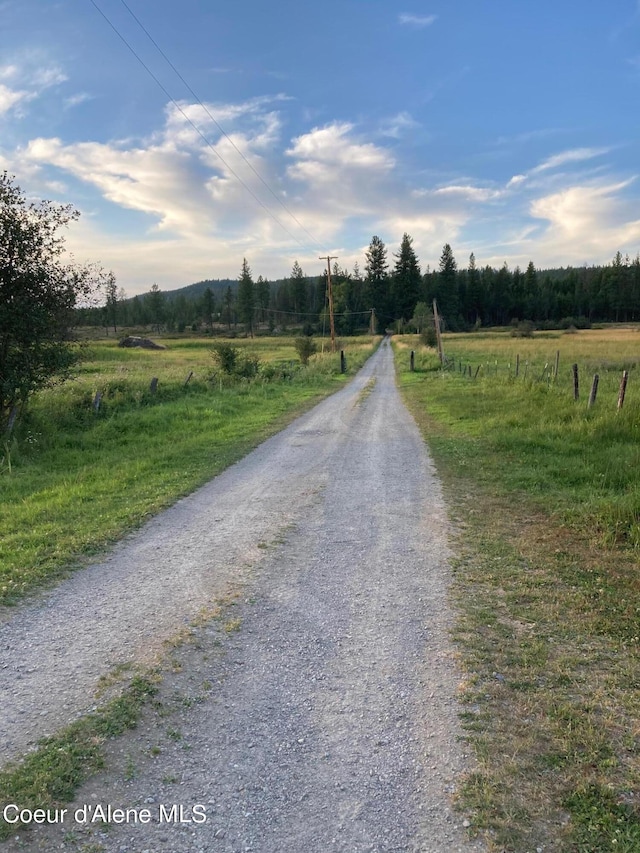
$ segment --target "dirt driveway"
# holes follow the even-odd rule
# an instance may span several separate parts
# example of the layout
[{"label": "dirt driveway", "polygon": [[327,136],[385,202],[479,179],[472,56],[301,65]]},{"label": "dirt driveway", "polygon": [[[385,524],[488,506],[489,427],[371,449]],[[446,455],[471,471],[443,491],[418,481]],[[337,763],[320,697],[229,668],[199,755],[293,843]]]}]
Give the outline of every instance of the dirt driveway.
[{"label": "dirt driveway", "polygon": [[[460,678],[449,639],[447,521],[439,484],[420,436],[395,387],[392,351],[386,341],[353,382],[220,476],[124,541],[106,561],[77,574],[37,603],[18,610],[0,629],[0,759],[17,756],[38,738],[93,707],[97,680],[116,665],[155,658],[166,640],[231,589],[242,593],[225,622],[202,626],[195,645],[181,649],[174,673],[165,673],[164,693],[189,698],[168,716],[152,715],[114,747],[113,765],[83,788],[61,824],[41,827],[5,844],[6,849],[128,851],[299,853],[382,851],[437,853],[483,850],[481,843],[470,841],[450,803],[457,781],[468,765],[457,721],[456,687]],[[109,819],[108,807],[123,809],[124,819]]]}]

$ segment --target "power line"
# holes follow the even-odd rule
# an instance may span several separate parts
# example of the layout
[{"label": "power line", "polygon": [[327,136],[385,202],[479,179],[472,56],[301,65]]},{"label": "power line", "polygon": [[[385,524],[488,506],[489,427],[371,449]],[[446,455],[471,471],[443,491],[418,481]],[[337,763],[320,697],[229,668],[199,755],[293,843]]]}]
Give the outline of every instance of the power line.
[{"label": "power line", "polygon": [[171,60],[162,49],[139,18],[132,10],[125,0],[121,0],[122,4],[132,17],[193,97],[202,108],[223,135],[281,207],[311,240],[317,248],[321,245],[296,216],[287,206],[253,165],[212,114]]},{"label": "power line", "polygon": [[186,113],[136,51],[94,0],[90,0],[91,3],[114,32],[141,65],[173,105],[230,172],[261,207],[288,235],[291,239],[303,248],[307,248],[281,221],[253,191],[215,148],[209,140]]}]

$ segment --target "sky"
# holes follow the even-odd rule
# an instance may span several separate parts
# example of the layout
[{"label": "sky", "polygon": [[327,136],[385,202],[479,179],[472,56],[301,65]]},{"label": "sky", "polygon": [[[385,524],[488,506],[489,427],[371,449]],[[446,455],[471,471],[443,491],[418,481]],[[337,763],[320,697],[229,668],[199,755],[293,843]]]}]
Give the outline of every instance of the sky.
[{"label": "sky", "polygon": [[0,0],[0,171],[7,170],[28,197],[72,204],[82,214],[66,233],[67,246],[78,262],[93,261],[112,271],[128,296],[148,291],[153,283],[168,291],[203,279],[238,278],[245,257],[255,277],[285,278],[297,259],[306,275],[320,275],[328,254],[347,270],[365,266],[365,252],[374,234],[386,243],[391,264],[405,232],[409,234],[423,270],[437,268],[444,243],[449,243],[461,268],[474,252],[477,265],[542,268],[608,263],[618,250],[635,258],[640,250],[640,0],[325,0],[320,4],[295,0]]}]

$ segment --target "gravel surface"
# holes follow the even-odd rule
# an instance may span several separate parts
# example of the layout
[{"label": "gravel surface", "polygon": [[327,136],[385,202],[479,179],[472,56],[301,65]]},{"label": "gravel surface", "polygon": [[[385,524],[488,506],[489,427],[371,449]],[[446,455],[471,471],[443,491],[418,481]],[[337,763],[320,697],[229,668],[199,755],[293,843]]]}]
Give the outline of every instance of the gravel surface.
[{"label": "gravel surface", "polygon": [[[242,591],[238,602],[198,629],[196,640],[175,650],[162,686],[163,712],[149,710],[137,730],[112,743],[109,768],[80,791],[62,824],[37,827],[4,844],[7,849],[132,851],[298,853],[410,851],[449,853],[485,850],[479,841],[471,841],[450,801],[458,779],[471,766],[459,738],[456,663],[449,637],[447,521],[439,484],[420,436],[395,387],[392,351],[386,341],[353,382],[205,487],[160,516],[119,546],[109,559],[78,574],[37,603],[17,611],[0,629],[0,725],[3,759],[23,752],[35,739],[90,708],[98,678],[117,663],[154,657],[165,640],[228,590]],[[108,806],[130,810],[123,823],[81,820]]]}]

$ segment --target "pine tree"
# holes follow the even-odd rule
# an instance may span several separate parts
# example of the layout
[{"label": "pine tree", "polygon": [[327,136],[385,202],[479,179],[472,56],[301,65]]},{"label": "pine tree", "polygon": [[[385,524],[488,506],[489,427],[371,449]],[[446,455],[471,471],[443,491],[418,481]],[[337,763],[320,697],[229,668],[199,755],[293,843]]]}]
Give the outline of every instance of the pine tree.
[{"label": "pine tree", "polygon": [[395,318],[409,320],[412,316],[420,296],[421,274],[419,263],[412,245],[413,240],[408,234],[404,232],[399,252],[393,255],[396,259],[393,275],[393,308],[392,312]]},{"label": "pine tree", "polygon": [[290,280],[290,294],[294,312],[299,320],[306,311],[307,307],[307,289],[305,276],[297,260],[293,264]]},{"label": "pine tree", "polygon": [[254,313],[256,299],[255,298],[255,286],[252,277],[251,271],[245,257],[243,260],[241,274],[239,280],[237,303],[238,314],[240,321],[244,324],[247,334],[253,336]]},{"label": "pine tree", "polygon": [[379,237],[374,235],[366,254],[366,263],[365,267],[366,281],[365,297],[368,301],[367,308],[374,308],[378,330],[383,333],[387,325],[392,318],[389,314],[388,274],[387,253],[385,245]]},{"label": "pine tree", "polygon": [[445,244],[441,255],[435,288],[434,288],[440,316],[444,319],[449,328],[456,329],[458,325],[459,303],[457,276],[457,265],[450,244]]},{"label": "pine tree", "polygon": [[267,309],[269,308],[270,298],[270,286],[268,280],[264,280],[261,274],[258,278],[256,285],[256,298],[257,304],[260,310],[260,318],[261,322],[265,322]]},{"label": "pine tree", "polygon": [[212,332],[213,330],[213,317],[215,306],[215,300],[214,295],[210,287],[207,287],[202,298],[202,312],[205,323]]}]

